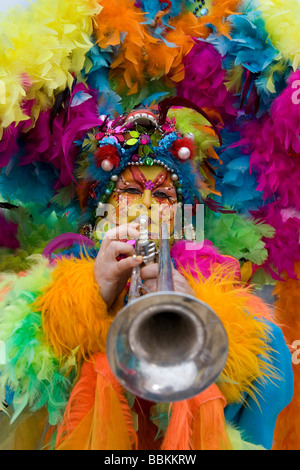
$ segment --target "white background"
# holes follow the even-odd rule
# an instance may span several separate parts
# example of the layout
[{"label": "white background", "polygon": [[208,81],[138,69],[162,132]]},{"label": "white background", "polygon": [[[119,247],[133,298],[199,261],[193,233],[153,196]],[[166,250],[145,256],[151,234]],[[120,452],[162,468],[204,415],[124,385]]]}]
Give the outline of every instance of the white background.
[{"label": "white background", "polygon": [[0,12],[4,12],[8,10],[12,7],[14,7],[18,5],[22,7],[25,7],[29,5],[30,4],[29,0],[0,0]]}]

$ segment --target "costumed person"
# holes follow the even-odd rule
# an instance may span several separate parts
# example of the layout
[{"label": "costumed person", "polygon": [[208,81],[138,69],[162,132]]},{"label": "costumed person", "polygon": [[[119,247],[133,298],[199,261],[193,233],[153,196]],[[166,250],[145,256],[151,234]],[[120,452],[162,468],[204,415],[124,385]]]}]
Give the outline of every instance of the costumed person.
[{"label": "costumed person", "polygon": [[[287,62],[280,61],[277,50],[270,44],[259,11],[239,2],[150,2],[78,0],[74,2],[41,0],[20,16],[23,24],[35,25],[30,37],[19,43],[17,28],[5,29],[3,82],[0,86],[1,138],[1,232],[0,339],[1,449],[112,450],[150,450],[267,449],[284,447],[283,427],[294,392],[291,353],[282,332],[290,322],[279,323],[273,309],[254,293],[254,288],[278,281],[277,292],[284,293],[284,276],[293,273],[291,260],[276,257],[276,248],[283,241],[282,228],[275,216],[279,209],[283,222],[298,224],[280,186],[273,182],[280,180],[281,165],[262,158],[268,136],[277,129],[276,118],[293,90]],[[107,338],[115,318],[128,302],[132,270],[139,266],[145,292],[157,291],[158,263],[143,266],[143,259],[135,253],[135,245],[140,235],[138,217],[143,212],[150,218],[149,235],[156,243],[162,220],[169,222],[174,289],[207,304],[220,319],[228,340],[228,355],[222,372],[204,391],[185,400],[168,403],[143,399],[122,386],[112,371],[106,356]],[[299,152],[296,141],[286,138],[290,130],[284,126],[277,143],[282,154]],[[196,219],[198,204],[204,204],[204,232],[198,241]],[[32,44],[35,36],[44,38],[39,44],[39,56],[28,60],[28,43]],[[278,194],[265,210],[263,203],[276,188]],[[19,20],[14,12],[7,25]],[[299,246],[292,245],[295,262]],[[289,201],[297,201],[291,189]],[[258,173],[249,172],[252,162]],[[259,131],[260,119],[266,132]],[[262,178],[269,171],[273,178]],[[282,294],[279,305],[285,308]],[[264,56],[263,64],[256,58]]]},{"label": "costumed person", "polygon": [[[182,137],[164,112],[159,118],[152,112],[141,109],[112,121],[105,118],[102,125],[90,134],[90,142],[84,141],[84,151],[78,159],[80,180],[89,191],[85,195],[85,205],[95,217],[82,229],[101,246],[95,260],[88,250],[77,259],[69,252],[51,257],[52,250],[59,248],[65,237],[56,238],[44,250],[52,265],[48,280],[30,308],[41,315],[43,332],[60,365],[73,353],[80,365],[79,377],[71,394],[62,420],[55,430],[55,449],[166,449],[232,449],[237,445],[242,448],[271,447],[277,415],[290,401],[293,386],[290,355],[280,329],[272,321],[268,308],[241,283],[239,264],[232,258],[220,255],[209,243],[187,249],[184,241],[173,242],[172,250],[174,289],[198,298],[207,303],[217,312],[229,335],[229,352],[225,367],[219,379],[195,397],[170,404],[153,403],[126,392],[112,373],[105,354],[107,334],[115,317],[126,301],[132,269],[141,264],[143,256],[136,257],[134,247],[129,241],[139,238],[138,224],[134,220],[145,208],[150,221],[149,236],[157,238],[158,228],[166,213],[170,226],[170,235],[174,237],[174,209],[179,201],[188,203],[200,197],[197,191],[196,172],[191,162],[195,150],[192,136]],[[154,292],[157,288],[158,263],[152,263],[140,269],[144,288]],[[151,213],[157,205],[163,207],[156,222]],[[97,218],[98,209],[112,213],[107,217]],[[104,203],[108,203],[116,211],[107,211]],[[169,106],[178,100],[171,99]],[[6,298],[9,306],[9,293]]]}]

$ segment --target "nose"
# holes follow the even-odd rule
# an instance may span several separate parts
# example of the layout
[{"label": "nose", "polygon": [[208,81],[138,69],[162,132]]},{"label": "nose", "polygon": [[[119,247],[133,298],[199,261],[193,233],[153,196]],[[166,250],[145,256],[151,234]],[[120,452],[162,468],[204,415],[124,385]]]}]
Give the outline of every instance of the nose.
[{"label": "nose", "polygon": [[152,200],[152,195],[150,190],[148,189],[146,189],[143,193],[141,200],[141,204],[143,204],[148,210],[151,206]]},{"label": "nose", "polygon": [[137,219],[138,216],[142,214],[148,215],[149,219],[151,215],[151,208],[152,198],[151,191],[146,189],[138,200],[134,201],[134,203],[128,207],[128,222],[130,222]]}]

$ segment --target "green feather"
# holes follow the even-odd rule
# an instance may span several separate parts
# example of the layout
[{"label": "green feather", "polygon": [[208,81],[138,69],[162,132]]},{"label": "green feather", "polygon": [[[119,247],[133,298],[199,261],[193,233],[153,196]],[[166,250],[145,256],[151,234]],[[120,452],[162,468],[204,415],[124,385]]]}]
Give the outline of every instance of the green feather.
[{"label": "green feather", "polygon": [[274,236],[274,229],[270,226],[266,224],[257,222],[238,214],[216,214],[206,210],[205,219],[205,238],[209,239],[223,254],[232,256],[236,259],[250,261],[257,265],[262,265],[267,258],[268,254],[263,241],[263,237],[270,238]]},{"label": "green feather", "polygon": [[195,137],[194,143],[198,149],[198,154],[195,158],[196,162],[198,159],[200,162],[207,157],[205,152],[211,147],[218,147],[219,145],[218,137],[211,133],[211,125],[202,115],[191,109],[184,108],[180,109],[172,109],[168,112],[168,116],[171,120],[173,116],[176,120],[176,127],[181,134],[193,133]]},{"label": "green feather", "polygon": [[41,254],[46,246],[52,239],[61,234],[68,232],[76,233],[78,231],[77,222],[70,222],[66,215],[59,216],[55,211],[44,215],[40,213],[40,208],[35,205],[29,205],[25,207],[20,206],[15,210],[9,212],[8,216],[10,221],[18,225],[17,238],[20,245],[15,251],[4,248],[0,249],[0,272],[11,271],[16,272],[25,271],[35,264],[35,254]]},{"label": "green feather", "polygon": [[49,423],[53,425],[57,424],[61,418],[69,397],[72,386],[76,373],[76,363],[68,358],[62,362],[57,359],[43,332],[41,314],[33,309],[32,304],[50,282],[50,278],[53,268],[48,267],[45,260],[41,258],[25,277],[19,277],[13,274],[3,274],[0,290],[8,285],[11,289],[0,304],[1,317],[0,322],[1,340],[5,342],[6,358],[6,364],[0,366],[0,388],[2,396],[7,385],[15,392],[12,403],[13,411],[11,422],[15,421],[25,408],[36,411],[46,406],[49,414]]}]

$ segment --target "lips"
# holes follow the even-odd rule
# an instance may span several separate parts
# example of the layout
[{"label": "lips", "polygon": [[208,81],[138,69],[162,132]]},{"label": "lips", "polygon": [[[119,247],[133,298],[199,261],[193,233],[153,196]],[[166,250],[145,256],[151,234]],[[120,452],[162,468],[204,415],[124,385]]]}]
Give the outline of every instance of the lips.
[{"label": "lips", "polygon": [[158,122],[157,118],[154,113],[146,109],[141,109],[134,111],[130,112],[126,118],[125,123],[135,123],[143,126],[152,125],[156,127],[158,126]]}]

